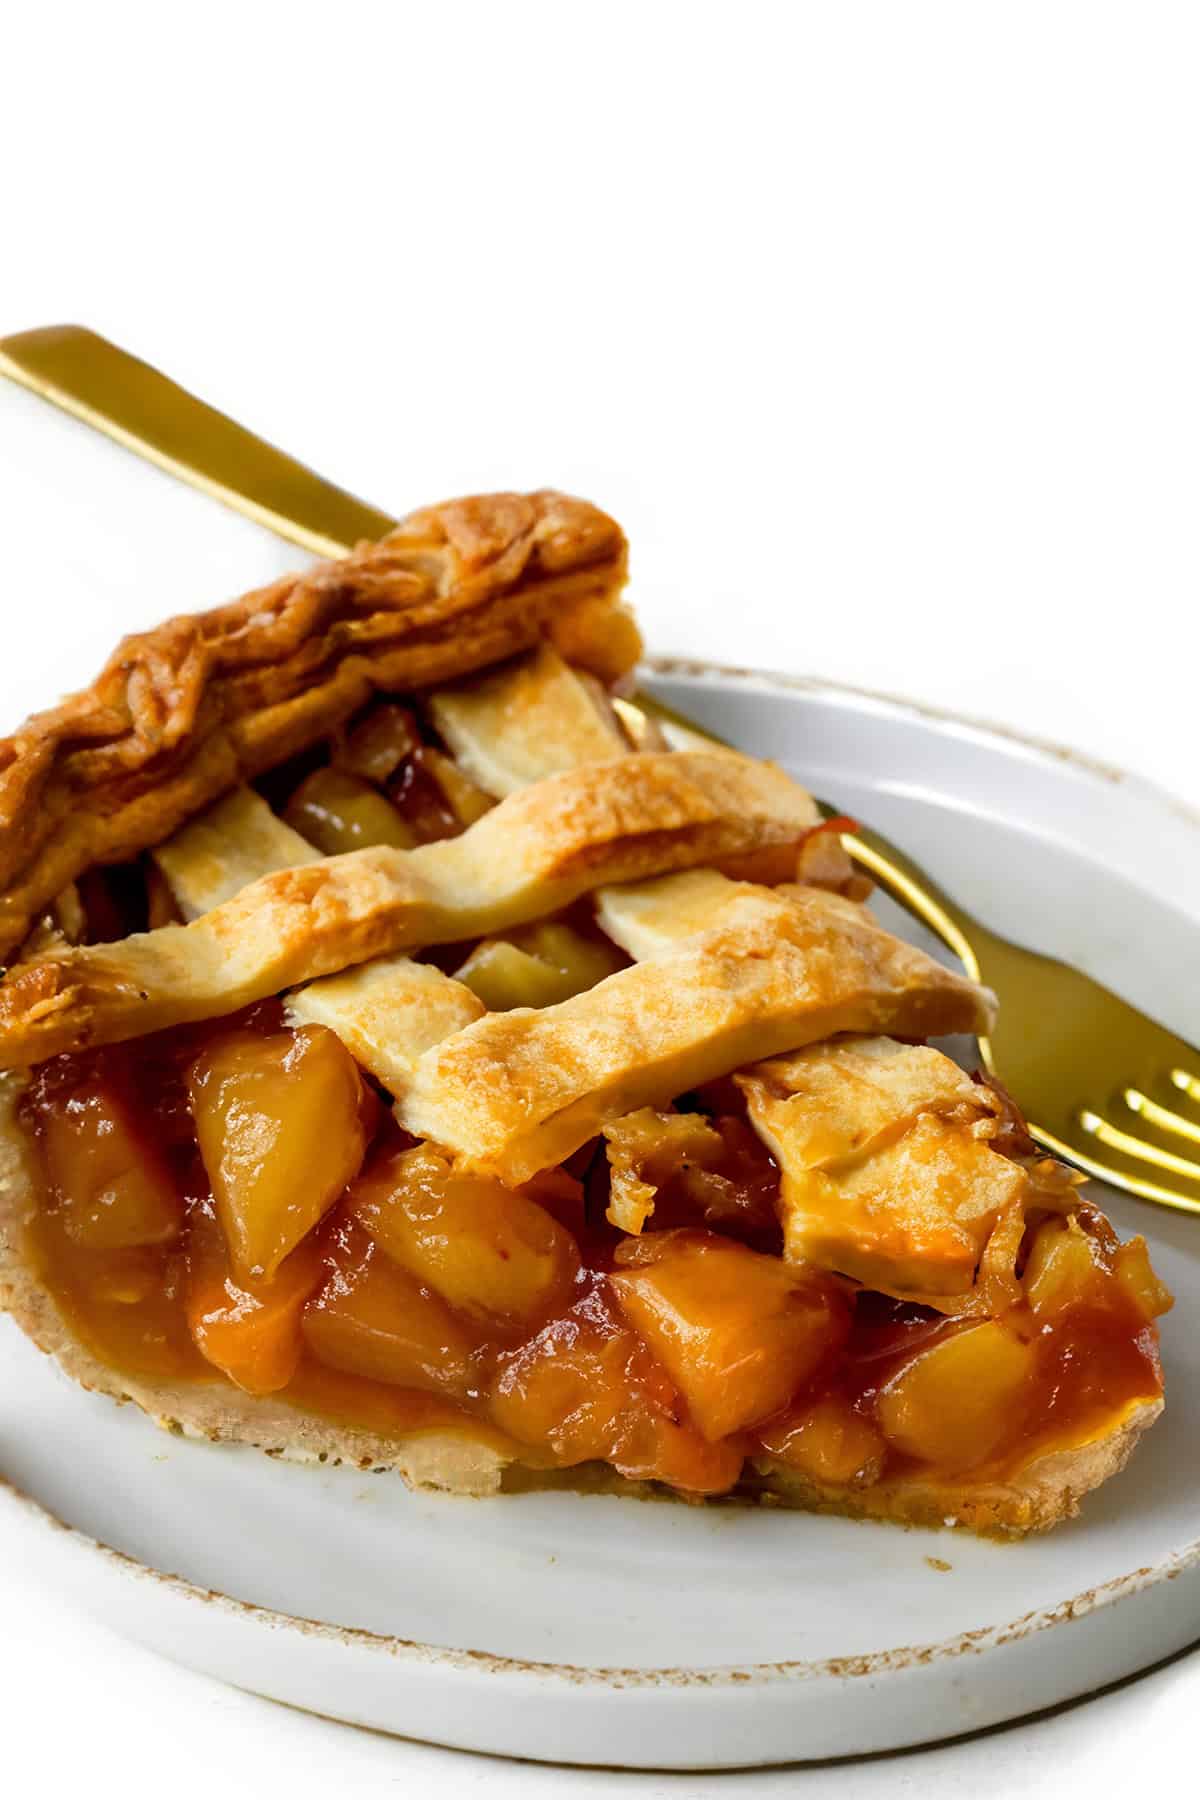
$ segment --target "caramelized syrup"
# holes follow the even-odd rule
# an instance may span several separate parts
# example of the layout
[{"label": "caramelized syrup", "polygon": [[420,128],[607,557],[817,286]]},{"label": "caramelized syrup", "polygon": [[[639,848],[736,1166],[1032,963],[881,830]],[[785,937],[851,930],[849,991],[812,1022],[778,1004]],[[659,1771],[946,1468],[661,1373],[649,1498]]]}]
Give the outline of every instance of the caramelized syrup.
[{"label": "caramelized syrup", "polygon": [[[768,1453],[834,1486],[908,1469],[991,1477],[1041,1449],[1078,1443],[1162,1388],[1153,1315],[1165,1303],[1142,1253],[1084,1214],[1085,1248],[1029,1233],[1030,1295],[1001,1322],[1011,1397],[993,1410],[965,1404],[961,1433],[945,1417],[953,1384],[932,1382],[939,1406],[924,1399],[920,1364],[951,1347],[945,1368],[969,1369],[971,1348],[950,1341],[981,1326],[853,1289],[839,1278],[781,1267],[773,1210],[778,1171],[740,1119],[728,1083],[700,1095],[725,1146],[712,1167],[665,1181],[650,1233],[628,1240],[604,1222],[608,1165],[598,1144],[534,1180],[516,1199],[459,1175],[366,1109],[341,1108],[370,1145],[364,1169],[323,1222],[285,1253],[273,1278],[231,1260],[195,1130],[188,1084],[232,1042],[278,1064],[283,1014],[273,1002],[228,1019],[46,1064],[33,1074],[23,1120],[40,1149],[44,1185],[31,1239],[43,1278],[91,1353],[118,1371],[155,1382],[227,1379],[377,1437],[449,1429],[547,1468],[603,1459],[630,1476],[657,1478],[693,1494],[724,1492],[738,1481],[744,1455]],[[122,1151],[98,1166],[94,1125],[107,1105],[120,1130]],[[940,1470],[913,1447],[947,1445]],[[103,1198],[81,1215],[80,1195]],[[138,1148],[141,1174],[124,1178]]]}]

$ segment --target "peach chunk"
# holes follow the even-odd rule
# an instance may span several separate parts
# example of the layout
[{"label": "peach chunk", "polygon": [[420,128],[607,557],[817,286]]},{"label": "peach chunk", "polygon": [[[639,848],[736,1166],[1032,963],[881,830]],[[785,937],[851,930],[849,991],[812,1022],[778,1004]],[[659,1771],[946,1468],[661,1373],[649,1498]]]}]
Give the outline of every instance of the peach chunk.
[{"label": "peach chunk", "polygon": [[647,1341],[685,1397],[693,1420],[706,1438],[714,1440],[758,1423],[783,1407],[844,1337],[848,1327],[848,1304],[833,1284],[813,1279],[782,1263],[709,1232],[667,1231],[628,1241],[617,1251],[618,1270],[609,1280],[623,1313]]},{"label": "peach chunk", "polygon": [[[564,1466],[611,1457],[623,1436],[625,1416],[637,1399],[639,1364],[651,1365],[651,1358],[635,1337],[605,1306],[599,1295],[591,1294],[561,1318],[552,1322],[504,1362],[492,1393],[491,1414],[501,1429],[520,1442],[549,1449]],[[670,1384],[663,1379],[642,1403],[669,1409],[673,1398]]]},{"label": "peach chunk", "polygon": [[313,1356],[326,1365],[360,1377],[465,1399],[474,1387],[472,1358],[480,1341],[435,1293],[393,1262],[351,1216],[339,1216],[326,1284],[305,1309],[302,1324],[303,1336]]},{"label": "peach chunk", "polygon": [[60,1200],[62,1221],[67,1234],[81,1247],[94,1250],[116,1250],[167,1243],[179,1235],[183,1221],[183,1200],[149,1129],[138,1120],[134,1106],[114,1086],[97,1077],[74,1089],[62,1105],[45,1111],[43,1140],[47,1175]]},{"label": "peach chunk", "polygon": [[737,1480],[742,1460],[740,1449],[708,1443],[690,1423],[680,1421],[678,1395],[644,1343],[620,1320],[599,1289],[595,1289],[504,1361],[492,1392],[490,1410],[494,1423],[519,1442],[552,1452],[562,1466],[605,1460],[633,1479],[658,1479],[690,1492],[725,1492]]},{"label": "peach chunk", "polygon": [[366,1145],[369,1102],[355,1063],[334,1033],[319,1025],[264,1036],[242,1031],[212,1039],[189,1071],[189,1092],[200,1148],[237,1274],[268,1278],[333,1204],[361,1165]]},{"label": "peach chunk", "polygon": [[429,749],[422,745],[407,759],[389,784],[389,796],[416,843],[426,843],[457,835],[462,828],[462,821],[447,800],[442,783],[437,779],[436,764],[431,765]]},{"label": "peach chunk", "polygon": [[437,749],[426,746],[418,752],[425,768],[440,791],[442,798],[460,827],[465,828],[475,822],[496,804],[495,799],[461,769],[453,759]]},{"label": "peach chunk", "polygon": [[337,765],[349,773],[375,783],[387,782],[410,754],[418,748],[421,740],[416,721],[411,711],[393,702],[378,702],[347,732],[336,752]]},{"label": "peach chunk", "polygon": [[880,1392],[875,1409],[879,1423],[889,1441],[910,1457],[959,1471],[983,1462],[1020,1428],[1036,1354],[1033,1344],[1019,1337],[1001,1321],[993,1320],[959,1329],[936,1340],[893,1375]]},{"label": "peach chunk", "polygon": [[375,1158],[354,1185],[349,1203],[355,1216],[394,1261],[464,1313],[505,1326],[535,1327],[553,1311],[567,1305],[581,1265],[578,1249],[569,1231],[533,1199],[494,1180],[457,1173],[427,1144]]},{"label": "peach chunk", "polygon": [[1103,1291],[1108,1275],[1103,1246],[1088,1235],[1075,1218],[1054,1218],[1044,1222],[1034,1237],[1026,1263],[1023,1279],[1025,1294],[1032,1311],[1039,1317],[1091,1302],[1103,1304]]},{"label": "peach chunk", "polygon": [[1151,1265],[1145,1240],[1139,1236],[1120,1245],[1115,1257],[1115,1276],[1124,1294],[1145,1321],[1149,1322],[1171,1309],[1175,1299]]},{"label": "peach chunk", "polygon": [[482,938],[455,973],[455,978],[472,989],[491,1011],[512,1010],[521,1006],[546,1007],[560,1003],[594,986],[623,967],[623,956],[610,942],[589,936],[560,920],[548,921],[510,929],[503,936]]},{"label": "peach chunk", "polygon": [[583,1231],[586,1221],[586,1198],[583,1183],[562,1168],[555,1166],[537,1173],[518,1190],[545,1210],[575,1238]]},{"label": "peach chunk", "polygon": [[808,1405],[788,1413],[761,1433],[760,1441],[767,1452],[814,1482],[825,1484],[865,1483],[877,1477],[884,1461],[885,1447],[879,1431],[838,1395],[825,1395]]},{"label": "peach chunk", "polygon": [[203,1356],[238,1385],[252,1393],[267,1394],[285,1387],[295,1372],[303,1347],[300,1325],[302,1308],[323,1279],[325,1268],[317,1238],[309,1236],[280,1265],[270,1280],[234,1274],[222,1228],[210,1212],[195,1210],[188,1235],[186,1314],[193,1340]]},{"label": "peach chunk", "polygon": [[1023,1279],[1026,1297],[1034,1314],[1041,1318],[1075,1307],[1131,1306],[1143,1322],[1149,1322],[1169,1309],[1173,1298],[1151,1266],[1145,1242],[1140,1236],[1122,1244],[1089,1234],[1078,1219],[1051,1218],[1040,1225],[1027,1258]]},{"label": "peach chunk", "polygon": [[404,849],[412,847],[416,839],[398,810],[372,783],[346,771],[329,767],[317,769],[303,781],[288,803],[284,814],[287,824],[325,854],[333,855],[377,845],[384,845]]},{"label": "peach chunk", "polygon": [[730,1440],[709,1441],[693,1424],[645,1411],[634,1417],[611,1460],[620,1473],[631,1480],[657,1480],[679,1490],[700,1495],[725,1493],[735,1485],[741,1473],[744,1457],[740,1443]]}]

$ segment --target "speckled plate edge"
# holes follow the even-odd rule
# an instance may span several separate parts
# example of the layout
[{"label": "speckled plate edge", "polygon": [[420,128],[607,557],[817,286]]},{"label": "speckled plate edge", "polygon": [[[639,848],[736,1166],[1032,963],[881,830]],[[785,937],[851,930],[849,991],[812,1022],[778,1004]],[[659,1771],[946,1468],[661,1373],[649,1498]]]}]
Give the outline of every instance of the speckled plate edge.
[{"label": "speckled plate edge", "polygon": [[[746,1768],[836,1756],[868,1754],[945,1740],[1095,1692],[1194,1645],[1200,1617],[1200,1543],[1045,1609],[993,1627],[871,1655],[707,1668],[622,1669],[519,1660],[480,1651],[454,1650],[306,1619],[242,1601],[148,1566],[66,1524],[0,1479],[0,1530],[27,1567],[69,1591],[77,1604],[120,1634],[202,1674],[319,1715],[449,1747],[573,1765],[673,1769]],[[974,1678],[979,1659],[986,1659],[986,1682]],[[1120,1604],[1121,1630],[1110,1617]]]}]

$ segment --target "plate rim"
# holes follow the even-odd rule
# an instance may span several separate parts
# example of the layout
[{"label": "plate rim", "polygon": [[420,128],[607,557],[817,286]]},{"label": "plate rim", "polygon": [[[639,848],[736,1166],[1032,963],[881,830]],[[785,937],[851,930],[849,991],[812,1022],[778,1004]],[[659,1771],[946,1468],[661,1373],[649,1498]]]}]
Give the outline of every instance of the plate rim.
[{"label": "plate rim", "polygon": [[[67,1522],[0,1472],[0,1505],[10,1503],[48,1534],[59,1533],[109,1573],[133,1582],[147,1580],[177,1599],[202,1601],[229,1619],[239,1619],[273,1631],[389,1656],[415,1666],[440,1666],[454,1671],[563,1682],[574,1688],[714,1689],[881,1676],[1012,1645],[1058,1625],[1092,1616],[1152,1588],[1200,1570],[1200,1534],[1156,1562],[1133,1569],[1046,1608],[1036,1608],[1012,1620],[972,1629],[932,1643],[838,1656],[709,1666],[618,1667],[510,1657],[483,1650],[443,1646],[362,1628],[332,1624],[238,1598],[140,1560]],[[643,658],[638,671],[665,680],[718,681],[869,705],[881,714],[954,729],[1034,755],[1042,764],[1070,768],[1084,777],[1127,790],[1200,834],[1200,811],[1152,779],[1054,741],[934,704],[829,679],[671,655],[650,655]],[[866,1527],[876,1521],[848,1521]]]},{"label": "plate rim", "polygon": [[940,704],[828,678],[664,654],[643,656],[638,668],[664,680],[702,681],[713,676],[747,687],[759,685],[786,693],[847,699],[861,706],[864,702],[881,715],[951,727],[984,740],[1001,743],[1033,755],[1045,765],[1063,767],[1115,788],[1126,790],[1166,811],[1178,822],[1200,832],[1200,806],[1187,801],[1162,782],[1059,741],[998,721],[959,711]]},{"label": "plate rim", "polygon": [[[933,1665],[1011,1645],[1061,1624],[1082,1620],[1149,1589],[1200,1570],[1200,1537],[1153,1565],[1143,1566],[1047,1608],[1036,1608],[1014,1620],[966,1631],[936,1642],[811,1660],[793,1659],[723,1665],[634,1667],[582,1664],[505,1656],[489,1651],[435,1645],[361,1627],[340,1626],[238,1598],[147,1563],[96,1538],[63,1519],[1,1474],[0,1505],[12,1503],[47,1534],[62,1533],[75,1548],[121,1579],[151,1582],[173,1599],[201,1602],[225,1617],[280,1632],[386,1656],[417,1666],[440,1666],[460,1672],[563,1682],[574,1689],[712,1689],[876,1677]],[[855,1527],[876,1525],[876,1520],[850,1520]]]}]

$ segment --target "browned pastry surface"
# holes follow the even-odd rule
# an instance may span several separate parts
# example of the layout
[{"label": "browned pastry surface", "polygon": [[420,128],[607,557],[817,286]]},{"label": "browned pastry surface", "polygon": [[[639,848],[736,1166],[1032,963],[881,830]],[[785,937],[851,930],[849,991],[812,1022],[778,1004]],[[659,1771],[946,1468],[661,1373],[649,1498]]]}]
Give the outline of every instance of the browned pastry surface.
[{"label": "browned pastry surface", "polygon": [[184,1022],[221,1015],[293,985],[405,948],[462,940],[544,916],[604,882],[628,881],[798,839],[811,824],[813,803],[805,791],[773,765],[698,753],[651,752],[569,770],[511,795],[459,836],[406,851],[379,846],[267,875],[189,925],[168,925],[112,943],[70,948],[14,968],[0,984],[0,1066],[26,1065],[70,1049],[126,1039]]},{"label": "browned pastry surface", "polygon": [[[714,875],[672,877],[603,894],[601,916],[625,947],[640,955],[639,933],[612,929],[619,918],[679,910],[693,929],[673,944],[555,1007],[491,1013],[425,1050],[398,1102],[398,1117],[410,1132],[446,1146],[462,1163],[515,1185],[567,1157],[621,1113],[667,1100],[776,1049],[797,1047],[842,1031],[888,1029],[911,1035],[987,1030],[991,1019],[991,993],[887,933],[866,909],[820,890],[796,889],[790,897]],[[702,909],[691,892],[694,879],[709,902]]]},{"label": "browned pastry surface", "polygon": [[93,685],[32,718],[0,745],[0,957],[22,942],[35,913],[90,864],[122,859],[165,838],[179,823],[240,781],[253,777],[327,734],[378,690],[409,691],[454,679],[530,647],[542,634],[561,644],[573,661],[611,679],[633,664],[640,648],[635,626],[617,604],[626,573],[626,542],[616,523],[589,503],[545,491],[465,498],[413,513],[385,538],[206,613],[178,617],[123,641]]}]

